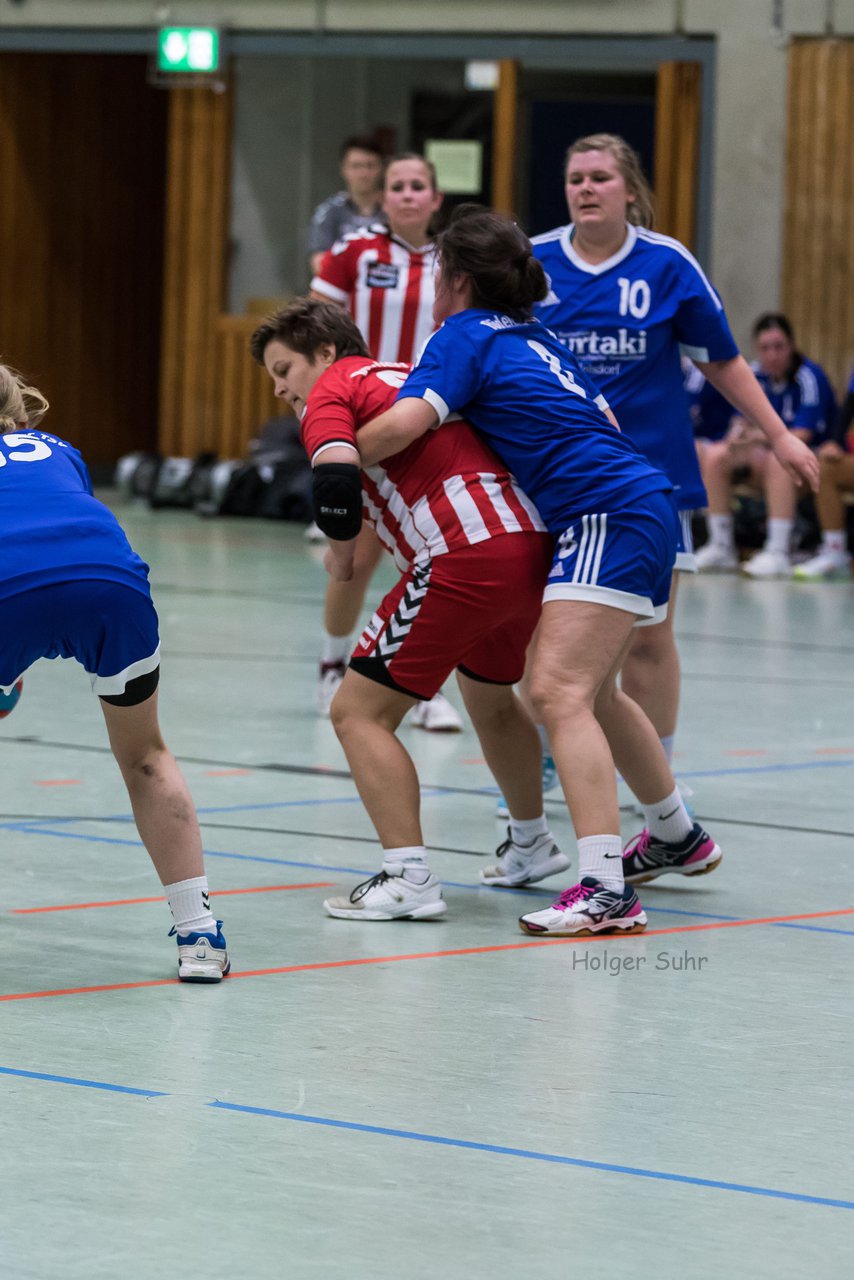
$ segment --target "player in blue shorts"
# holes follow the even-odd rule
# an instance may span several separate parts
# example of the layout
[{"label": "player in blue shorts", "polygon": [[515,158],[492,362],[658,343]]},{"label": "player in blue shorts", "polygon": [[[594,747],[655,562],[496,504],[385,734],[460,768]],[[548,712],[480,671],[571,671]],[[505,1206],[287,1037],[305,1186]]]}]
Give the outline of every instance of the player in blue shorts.
[{"label": "player in blue shorts", "polygon": [[[547,294],[545,274],[526,237],[509,218],[489,211],[463,206],[441,238],[435,319],[444,322],[428,343],[392,409],[364,428],[358,439],[364,465],[378,461],[460,412],[482,434],[535,503],[556,544],[533,662],[530,691],[536,711],[547,728],[578,841],[580,880],[547,909],[522,916],[522,930],[536,934],[579,935],[643,930],[647,920],[631,885],[670,872],[691,875],[712,871],[722,856],[717,844],[688,815],[653,726],[638,705],[619,688],[616,677],[638,620],[654,622],[665,615],[680,526],[670,483],[619,429],[604,399],[552,332],[532,317],[533,305]],[[649,829],[622,853],[615,764],[644,807]]]},{"label": "player in blue shorts", "polygon": [[200,833],[194,805],[179,767],[163,741],[157,718],[157,690],[160,664],[158,622],[149,591],[147,567],[133,551],[114,516],[93,497],[88,471],[79,453],[65,441],[37,429],[49,406],[43,396],[7,367],[0,365],[0,694],[9,694],[29,667],[40,658],[74,657],[83,665],[100,700],[112,750],[125,781],[139,833],[160,878],[173,915],[178,951],[178,977],[185,982],[218,982],[230,970],[225,938],[210,909]]},{"label": "player in blue shorts", "polygon": [[[707,504],[697,460],[679,355],[686,354],[741,414],[758,426],[793,479],[817,483],[817,464],[791,436],[769,403],[733,340],[721,302],[699,264],[680,242],[652,231],[653,198],[635,153],[618,135],[598,134],[578,140],[568,149],[564,180],[571,223],[534,238],[534,250],[548,276],[550,290],[536,312],[606,396],[624,432],[671,481],[681,520],[681,538],[675,569],[696,572],[691,539],[691,512]],[[645,709],[671,759],[679,703],[680,667],[673,632],[676,578],[666,621],[638,632],[622,670],[622,687]]]}]

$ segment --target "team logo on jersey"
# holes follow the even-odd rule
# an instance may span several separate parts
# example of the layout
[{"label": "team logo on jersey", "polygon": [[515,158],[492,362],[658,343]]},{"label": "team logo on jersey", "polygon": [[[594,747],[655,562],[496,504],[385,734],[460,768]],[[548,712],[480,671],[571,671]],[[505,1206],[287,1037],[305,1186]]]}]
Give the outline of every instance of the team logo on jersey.
[{"label": "team logo on jersey", "polygon": [[386,289],[398,287],[400,270],[395,264],[375,262],[368,265],[366,277],[366,283],[369,288],[381,288]]},{"label": "team logo on jersey", "polygon": [[557,334],[561,342],[580,360],[588,360],[607,357],[615,357],[625,360],[645,358],[647,353],[647,333],[645,329],[633,332],[625,328],[619,328],[616,333],[601,333],[595,330],[581,332],[561,331]]}]

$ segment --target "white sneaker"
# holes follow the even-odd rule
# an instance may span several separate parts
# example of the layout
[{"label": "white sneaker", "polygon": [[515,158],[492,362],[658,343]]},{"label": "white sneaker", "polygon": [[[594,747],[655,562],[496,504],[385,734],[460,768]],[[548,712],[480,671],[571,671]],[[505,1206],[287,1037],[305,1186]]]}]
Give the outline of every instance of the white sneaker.
[{"label": "white sneaker", "polygon": [[408,718],[410,724],[429,732],[460,732],[463,728],[463,722],[459,714],[445,696],[440,691],[429,701],[421,701],[410,712]]},{"label": "white sneaker", "polygon": [[547,877],[567,869],[570,865],[570,859],[559,850],[554,838],[550,832],[537,837],[528,845],[514,844],[508,827],[508,838],[497,848],[498,862],[481,870],[479,879],[483,885],[509,887],[535,883]]},{"label": "white sneaker", "polygon": [[384,921],[396,919],[415,919],[434,918],[445,914],[447,908],[438,878],[431,872],[423,883],[417,883],[405,876],[401,870],[394,875],[384,870],[354,888],[349,897],[329,898],[322,903],[327,914],[335,918],[369,921]]},{"label": "white sneaker", "polygon": [[347,665],[335,663],[322,666],[316,694],[317,707],[319,714],[323,717],[328,718],[330,714],[331,703],[344,677]]},{"label": "white sneaker", "polygon": [[699,572],[722,572],[736,570],[739,566],[738,556],[734,548],[710,541],[697,551],[695,555],[696,567]]},{"label": "white sneaker", "polygon": [[305,541],[311,544],[318,544],[326,542],[326,536],[316,523],[312,522],[304,531],[303,537]]},{"label": "white sneaker", "polygon": [[789,578],[792,572],[791,560],[787,554],[763,549],[742,566],[742,572],[748,576],[758,579]]},{"label": "white sneaker", "polygon": [[178,956],[178,977],[182,982],[203,983],[216,983],[229,974],[231,965],[224,936],[221,929],[222,921],[216,921],[216,933],[200,932],[178,933],[174,926],[168,935],[176,937]]},{"label": "white sneaker", "polygon": [[836,578],[851,578],[851,562],[849,556],[845,553],[825,551],[819,551],[815,556],[794,568],[791,575],[796,579],[801,581],[822,580],[828,580]]}]

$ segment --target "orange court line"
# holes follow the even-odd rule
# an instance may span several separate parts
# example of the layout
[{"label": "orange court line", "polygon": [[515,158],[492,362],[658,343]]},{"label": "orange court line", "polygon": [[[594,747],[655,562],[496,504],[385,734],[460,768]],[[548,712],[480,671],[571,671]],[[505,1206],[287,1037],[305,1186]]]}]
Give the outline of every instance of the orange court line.
[{"label": "orange court line", "polygon": [[824,755],[849,755],[854,754],[854,748],[848,747],[826,747],[816,749],[815,754]]},{"label": "orange court line", "polygon": [[[78,910],[160,902],[164,902],[163,894],[158,896],[106,901],[100,901],[77,904],[66,904],[29,908],[10,909],[10,914],[34,914],[50,912]],[[214,892],[213,897],[281,891],[334,887],[335,882],[313,882],[307,883],[276,885],[224,890],[219,889]]]},{"label": "orange court line", "polygon": [[[377,957],[373,956],[277,967],[230,973],[228,981],[245,978],[428,959],[478,955],[552,946],[594,942],[614,942],[619,940],[619,935],[609,934],[592,937],[559,937],[531,939],[524,942]],[[680,926],[651,930],[633,936],[638,938],[654,937],[730,928],[734,928],[849,915],[854,915],[854,907],[820,912]],[[4,1002],[118,990],[127,990],[176,984],[178,978],[74,988],[5,994],[0,996],[0,1002]]]},{"label": "orange court line", "polygon": [[56,779],[52,780],[36,780],[35,785],[47,787],[58,786],[82,785],[82,780],[76,779]]},{"label": "orange court line", "polygon": [[205,776],[214,777],[221,777],[244,776],[248,775],[253,771],[243,768],[236,768],[232,769],[210,770],[206,771]]},{"label": "orange court line", "polygon": [[725,752],[726,755],[734,757],[754,757],[769,755],[768,749],[732,749]]}]

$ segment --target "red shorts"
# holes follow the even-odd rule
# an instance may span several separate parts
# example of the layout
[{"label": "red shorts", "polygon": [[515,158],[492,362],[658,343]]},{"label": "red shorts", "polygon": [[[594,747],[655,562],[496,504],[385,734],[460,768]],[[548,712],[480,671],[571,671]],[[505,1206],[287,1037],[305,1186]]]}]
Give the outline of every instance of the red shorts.
[{"label": "red shorts", "polygon": [[358,673],[416,698],[431,699],[456,667],[472,679],[495,684],[515,684],[523,675],[526,651],[541,612],[543,592],[553,553],[553,539],[545,533],[517,533],[497,536],[476,545],[444,554],[410,569],[386,597],[362,635],[349,664]]}]

